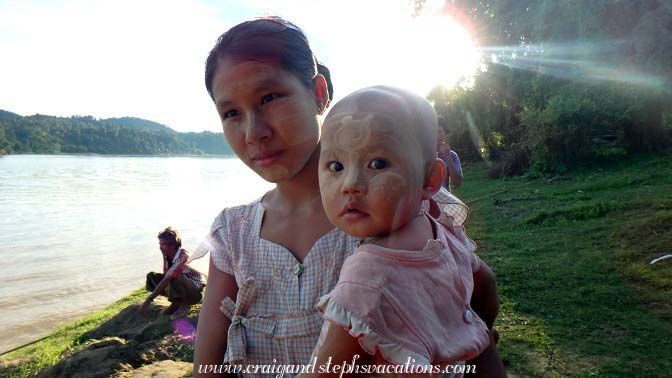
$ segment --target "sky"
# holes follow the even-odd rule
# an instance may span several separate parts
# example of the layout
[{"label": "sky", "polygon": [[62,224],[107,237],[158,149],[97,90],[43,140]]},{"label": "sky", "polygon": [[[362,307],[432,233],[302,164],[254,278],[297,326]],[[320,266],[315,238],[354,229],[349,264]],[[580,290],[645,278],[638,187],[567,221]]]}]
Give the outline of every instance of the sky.
[{"label": "sky", "polygon": [[95,1],[0,0],[0,109],[24,115],[40,114],[60,116],[85,115],[101,118],[132,116],[159,122],[179,131],[221,131],[219,119],[204,86],[204,62],[217,37],[235,24],[261,16],[278,15],[298,25],[306,34],[319,60],[328,66],[332,74],[336,100],[359,88],[381,84],[405,88],[424,96],[437,84],[452,86],[475,71],[479,59],[467,27],[444,15],[442,0],[428,0],[424,15],[415,18],[409,0],[183,0],[117,0]]}]

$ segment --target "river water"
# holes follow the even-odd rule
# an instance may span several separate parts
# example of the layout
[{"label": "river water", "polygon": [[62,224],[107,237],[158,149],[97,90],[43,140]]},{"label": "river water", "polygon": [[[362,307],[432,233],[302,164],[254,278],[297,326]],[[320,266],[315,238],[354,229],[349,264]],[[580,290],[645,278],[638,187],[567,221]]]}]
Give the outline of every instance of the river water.
[{"label": "river water", "polygon": [[[156,234],[168,225],[182,232],[183,246],[193,251],[208,231],[212,220],[224,207],[248,202],[260,196],[273,186],[257,176],[236,158],[95,156],[87,155],[12,155],[0,157],[0,353],[48,334],[59,324],[75,319],[111,303],[143,285],[146,271],[162,269]],[[208,257],[195,261],[196,267],[207,272]]]}]

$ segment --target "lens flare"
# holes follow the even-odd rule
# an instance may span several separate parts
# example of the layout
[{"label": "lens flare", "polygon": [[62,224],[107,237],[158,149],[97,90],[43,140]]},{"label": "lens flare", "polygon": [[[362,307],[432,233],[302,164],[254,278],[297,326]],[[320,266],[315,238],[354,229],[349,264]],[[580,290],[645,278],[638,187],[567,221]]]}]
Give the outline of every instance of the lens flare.
[{"label": "lens flare", "polygon": [[187,343],[194,343],[196,338],[196,329],[190,321],[186,319],[175,319],[172,323],[174,333],[180,341]]},{"label": "lens flare", "polygon": [[525,43],[515,46],[496,46],[480,48],[479,52],[484,56],[490,56],[490,63],[521,70],[525,70],[564,79],[579,80],[607,81],[627,84],[659,90],[668,90],[669,85],[663,77],[642,71],[632,64],[624,51],[630,42],[621,40],[578,42],[570,43],[543,43],[537,44]]}]

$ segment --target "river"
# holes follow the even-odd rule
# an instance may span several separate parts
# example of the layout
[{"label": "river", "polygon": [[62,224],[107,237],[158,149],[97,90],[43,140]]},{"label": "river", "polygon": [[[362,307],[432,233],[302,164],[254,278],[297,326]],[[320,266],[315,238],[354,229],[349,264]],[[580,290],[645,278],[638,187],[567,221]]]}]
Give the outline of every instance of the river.
[{"label": "river", "polygon": [[[184,247],[194,250],[207,232],[214,217],[225,207],[252,201],[272,187],[233,157],[145,157],[78,155],[12,155],[0,157],[0,320],[0,353],[49,334],[58,324],[75,319],[111,303],[143,285],[146,271],[162,269],[156,234],[168,225],[181,231]],[[207,271],[207,257],[196,261],[197,268]]]}]

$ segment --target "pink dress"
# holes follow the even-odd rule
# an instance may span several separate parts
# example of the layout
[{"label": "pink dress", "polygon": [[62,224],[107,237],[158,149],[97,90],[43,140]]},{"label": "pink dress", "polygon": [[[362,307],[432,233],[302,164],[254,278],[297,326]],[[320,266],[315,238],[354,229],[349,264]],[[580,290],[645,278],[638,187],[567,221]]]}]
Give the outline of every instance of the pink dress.
[{"label": "pink dress", "polygon": [[[336,284],[344,261],[355,249],[357,241],[336,228],[323,236],[314,244],[301,265],[291,252],[282,246],[261,238],[260,233],[265,210],[260,199],[248,204],[224,209],[214,220],[209,234],[191,257],[196,259],[209,252],[215,266],[221,271],[235,277],[239,290],[236,300],[226,298],[223,302],[224,314],[231,319],[225,362],[244,365],[255,364],[299,365],[308,363],[324,322],[315,305],[321,297],[330,292]],[[467,220],[468,208],[458,199],[443,190],[434,197],[457,230],[463,230],[460,226]],[[244,374],[246,376],[276,376],[268,373],[259,372]]]},{"label": "pink dress", "polygon": [[435,225],[437,240],[428,240],[423,251],[395,250],[369,244],[359,246],[353,255],[346,259],[337,284],[333,291],[321,298],[318,307],[326,320],[341,326],[356,338],[366,352],[376,356],[374,363],[425,365],[437,365],[454,364],[475,357],[490,344],[486,324],[471,310],[470,303],[473,286],[473,271],[479,269],[480,261],[457,236],[428,216]]}]

